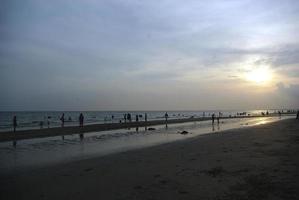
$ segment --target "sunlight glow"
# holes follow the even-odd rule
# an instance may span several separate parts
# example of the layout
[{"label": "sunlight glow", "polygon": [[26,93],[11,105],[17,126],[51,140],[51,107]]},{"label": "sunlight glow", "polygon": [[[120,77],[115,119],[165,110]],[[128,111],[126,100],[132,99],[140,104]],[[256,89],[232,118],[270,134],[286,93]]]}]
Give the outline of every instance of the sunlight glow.
[{"label": "sunlight glow", "polygon": [[260,84],[268,82],[272,79],[272,75],[271,72],[268,67],[261,67],[254,69],[250,71],[246,74],[246,79],[250,81],[254,82],[258,84]]}]

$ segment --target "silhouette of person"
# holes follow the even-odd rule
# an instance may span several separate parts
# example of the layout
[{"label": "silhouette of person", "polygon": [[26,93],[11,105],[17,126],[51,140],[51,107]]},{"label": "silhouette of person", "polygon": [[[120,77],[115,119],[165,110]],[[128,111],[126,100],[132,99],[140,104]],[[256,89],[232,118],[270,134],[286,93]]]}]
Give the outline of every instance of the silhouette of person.
[{"label": "silhouette of person", "polygon": [[164,116],[165,118],[166,124],[168,122],[168,118],[169,116],[167,112],[166,112]]},{"label": "silhouette of person", "polygon": [[128,121],[131,122],[132,120],[130,112],[129,114],[128,112],[127,117]]},{"label": "silhouette of person", "polygon": [[298,109],[296,119],[299,119],[299,111]]},{"label": "silhouette of person", "polygon": [[145,113],[145,122],[147,122],[147,113]]},{"label": "silhouette of person", "polygon": [[13,132],[16,132],[17,122],[17,117],[15,116],[13,116]]},{"label": "silhouette of person", "polygon": [[136,116],[136,122],[140,121],[139,120],[139,116],[137,114]]},{"label": "silhouette of person", "polygon": [[47,119],[47,125],[49,129],[50,127],[50,118],[52,117],[48,116]]},{"label": "silhouette of person", "polygon": [[80,113],[79,118],[79,126],[82,127],[83,127],[84,119],[84,117],[82,113]]},{"label": "silhouette of person", "polygon": [[282,112],[278,111],[279,116],[281,119],[281,113]]},{"label": "silhouette of person", "polygon": [[[16,132],[17,122],[17,117],[15,116],[13,116],[13,132],[15,133]],[[13,145],[15,148],[17,143],[16,139],[16,136],[17,135],[13,134],[14,139],[13,140]]]},{"label": "silhouette of person", "polygon": [[64,117],[64,113],[63,113],[60,119],[61,123],[61,127],[64,127],[65,118]]},{"label": "silhouette of person", "polygon": [[215,114],[213,112],[212,117],[212,124],[214,124],[215,118]]},{"label": "silhouette of person", "polygon": [[40,129],[44,128],[43,127],[43,121],[40,121],[39,126],[40,124]]},{"label": "silhouette of person", "polygon": [[126,124],[127,121],[127,114],[122,115],[124,116],[124,120]]}]

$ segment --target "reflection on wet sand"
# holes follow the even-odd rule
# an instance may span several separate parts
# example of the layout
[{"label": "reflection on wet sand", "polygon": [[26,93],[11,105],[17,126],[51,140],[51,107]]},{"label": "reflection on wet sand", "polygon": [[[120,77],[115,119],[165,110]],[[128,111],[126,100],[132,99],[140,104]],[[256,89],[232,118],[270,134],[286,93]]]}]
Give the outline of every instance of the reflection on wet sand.
[{"label": "reflection on wet sand", "polygon": [[[73,135],[64,136],[62,141],[61,136],[46,138],[24,140],[18,141],[14,141],[12,146],[11,142],[6,142],[0,143],[0,163],[3,163],[0,168],[8,169],[23,166],[34,166],[40,164],[45,164],[55,162],[60,162],[66,160],[73,160],[82,159],[82,156],[89,157],[109,154],[136,148],[141,148],[188,138],[217,131],[221,131],[230,129],[263,124],[279,120],[279,118],[274,118],[240,119],[235,119],[223,120],[218,124],[213,124],[209,121],[197,123],[172,124],[167,126],[163,125],[148,127],[142,130],[137,127],[137,131],[124,129],[118,130],[98,132],[85,134],[80,132],[79,136]],[[183,131],[186,131],[193,134],[179,134]],[[17,159],[17,163],[13,161]]]}]

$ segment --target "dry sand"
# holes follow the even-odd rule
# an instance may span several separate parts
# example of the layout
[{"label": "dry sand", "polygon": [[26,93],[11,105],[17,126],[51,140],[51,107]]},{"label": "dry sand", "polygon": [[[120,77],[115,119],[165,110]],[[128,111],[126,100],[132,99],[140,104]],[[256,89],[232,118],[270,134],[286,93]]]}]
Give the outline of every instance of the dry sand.
[{"label": "dry sand", "polygon": [[148,200],[161,199],[184,199],[239,200],[248,199],[252,200],[271,199],[299,199],[299,161],[298,157],[299,149],[299,120],[289,119],[274,123],[241,129],[231,130],[197,137],[181,141],[148,148],[120,153],[102,157],[35,169],[29,169],[13,174],[1,174],[0,199],[105,199],[119,200],[124,199],[144,199]]}]

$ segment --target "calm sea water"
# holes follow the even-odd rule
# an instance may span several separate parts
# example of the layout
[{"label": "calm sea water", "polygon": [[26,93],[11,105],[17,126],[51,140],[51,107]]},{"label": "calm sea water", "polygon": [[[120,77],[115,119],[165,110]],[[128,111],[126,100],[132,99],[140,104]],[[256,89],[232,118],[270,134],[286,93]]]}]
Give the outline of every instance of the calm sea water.
[{"label": "calm sea water", "polygon": [[[36,112],[0,112],[0,132],[12,130],[12,120],[14,115],[18,116],[17,117],[18,125],[18,130],[35,129],[40,128],[40,122],[44,123],[43,124],[43,128],[48,127],[48,121],[51,128],[52,127],[57,127],[61,126],[60,118],[63,112],[65,115],[65,126],[74,126],[78,125],[78,118],[80,113],[82,112],[84,116],[84,124],[109,123],[119,123],[120,121],[124,121],[124,113],[130,113],[134,122],[135,116],[139,114],[139,121],[144,120],[144,114],[147,113],[148,120],[154,120],[163,119],[166,111],[100,111],[71,111],[67,112],[59,111],[40,111]],[[227,116],[231,115],[234,116],[241,112],[245,112],[252,115],[256,114],[260,114],[262,112],[266,112],[266,110],[235,111],[209,110],[204,111],[167,111],[170,119],[174,119],[196,117],[209,117],[213,113],[218,114],[219,112],[223,113],[223,116]],[[268,112],[275,112],[275,110],[272,110]]]}]

